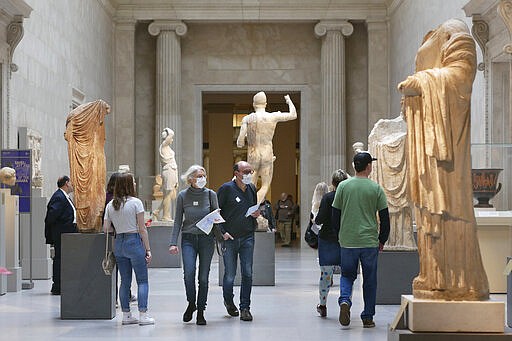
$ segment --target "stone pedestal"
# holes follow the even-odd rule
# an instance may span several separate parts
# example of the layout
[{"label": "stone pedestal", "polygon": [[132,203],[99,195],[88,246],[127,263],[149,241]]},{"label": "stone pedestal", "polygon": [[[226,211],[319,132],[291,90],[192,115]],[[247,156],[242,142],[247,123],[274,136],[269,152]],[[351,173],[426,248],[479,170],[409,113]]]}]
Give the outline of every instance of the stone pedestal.
[{"label": "stone pedestal", "polygon": [[[507,274],[507,325],[512,328],[512,273]],[[512,260],[512,257],[507,257],[507,263]]]},{"label": "stone pedestal", "polygon": [[[6,227],[5,218],[6,211],[5,198],[6,194],[4,192],[0,192],[0,267],[6,267],[6,256],[5,252],[6,248],[5,231],[5,225]],[[0,275],[0,295],[6,294],[7,290],[7,275]]]},{"label": "stone pedestal", "polygon": [[[275,286],[275,233],[259,232],[255,232],[255,243],[253,263],[253,286]],[[224,273],[224,264],[223,259],[219,259],[219,284],[221,287]],[[240,272],[240,263],[238,259],[237,272],[235,279],[235,285],[240,285],[241,281]]]},{"label": "stone pedestal", "polygon": [[485,333],[504,333],[505,310],[505,306],[504,302],[492,301],[454,301],[432,300],[416,299],[411,295],[402,295],[402,306],[406,305],[407,326],[410,331],[415,332]]},{"label": "stone pedestal", "polygon": [[477,232],[481,253],[483,265],[488,277],[489,285],[489,289],[491,293],[507,293],[507,282],[506,277],[502,274],[506,264],[506,260],[508,256],[512,255],[512,211],[479,210],[475,210],[475,216],[477,224]]},{"label": "stone pedestal", "polygon": [[61,319],[111,319],[115,317],[116,284],[115,271],[109,276],[104,274],[101,263],[105,253],[105,235],[101,233],[82,234],[78,233],[62,233],[61,260]]},{"label": "stone pedestal", "polygon": [[19,241],[19,197],[16,195],[10,195],[10,189],[0,189],[0,192],[4,193],[3,199],[5,200],[5,213],[4,217],[5,235],[5,260],[6,268],[13,273],[7,276],[7,292],[16,292],[21,290],[21,274],[22,270],[20,266]]},{"label": "stone pedestal", "polygon": [[377,305],[386,304],[400,305],[401,301],[401,295],[408,294],[412,294],[412,282],[419,272],[419,259],[417,251],[385,251],[379,253],[377,277],[377,297],[376,301]]},{"label": "stone pedestal", "polygon": [[388,330],[387,340],[390,341],[498,341],[511,340],[512,335],[508,333],[449,333],[427,332],[413,332],[409,330]]},{"label": "stone pedestal", "polygon": [[[44,229],[44,221],[46,213],[47,197],[40,197],[40,190],[32,189],[31,213],[20,213],[21,251],[22,278],[26,280],[30,279],[30,223],[32,224],[32,279],[47,279],[51,278],[52,272],[52,263],[50,255],[49,245],[45,244]],[[32,222],[29,221],[32,214]]]},{"label": "stone pedestal", "polygon": [[[171,223],[155,222],[148,229],[149,241],[152,253],[152,260],[148,267],[153,268],[181,268],[181,252],[176,255],[171,255],[169,252],[169,244],[172,231],[174,227]],[[178,245],[181,245],[181,233],[178,240]]]}]

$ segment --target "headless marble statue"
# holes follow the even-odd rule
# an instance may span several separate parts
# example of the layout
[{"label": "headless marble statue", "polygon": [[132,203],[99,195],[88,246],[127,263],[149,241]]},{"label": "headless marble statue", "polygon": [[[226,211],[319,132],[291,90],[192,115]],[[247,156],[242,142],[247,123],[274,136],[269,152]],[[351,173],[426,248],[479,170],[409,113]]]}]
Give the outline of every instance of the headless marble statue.
[{"label": "headless marble statue", "polygon": [[244,145],[247,136],[248,154],[248,161],[254,168],[254,174],[251,181],[256,185],[258,181],[258,177],[261,177],[261,186],[257,193],[258,204],[263,202],[271,184],[273,173],[273,163],[275,159],[272,141],[276,126],[278,122],[293,120],[297,118],[296,108],[288,95],[284,96],[285,100],[289,107],[289,112],[285,113],[277,112],[270,113],[265,111],[267,100],[264,92],[258,92],[253,98],[253,105],[255,112],[248,115],[243,118],[239,135],[237,141],[237,146],[241,149]]},{"label": "headless marble statue", "polygon": [[408,129],[407,142],[407,157],[410,199],[414,203],[420,261],[420,272],[413,282],[413,293],[415,298],[458,300],[486,300],[489,296],[488,280],[482,263],[477,235],[473,206],[470,147],[471,90],[476,70],[476,54],[475,43],[465,23],[461,20],[450,19],[426,35],[417,53],[415,73],[398,85],[398,90],[404,95],[403,110]]},{"label": "headless marble statue", "polygon": [[374,165],[370,178],[381,185],[387,197],[390,220],[390,234],[385,246],[385,250],[401,250],[405,251],[417,249],[413,231],[412,218],[412,208],[408,200],[407,185],[406,139],[407,131],[407,126],[401,115],[394,119],[382,119],[377,122],[371,132],[368,138],[370,154],[376,157],[379,160]]},{"label": "headless marble statue", "polygon": [[104,121],[105,117],[110,111],[110,106],[102,100],[92,102],[81,105],[70,112],[66,121],[66,130],[64,136],[68,143],[68,152],[70,168],[70,177],[73,184],[77,223],[78,231],[83,232],[101,232],[102,218],[106,195],[105,191],[106,165],[104,149],[105,141],[105,128]]},{"label": "headless marble statue", "polygon": [[[173,222],[171,215],[171,203],[176,197],[178,186],[178,175],[177,164],[175,158],[175,153],[170,146],[173,143],[174,131],[169,128],[165,128],[161,135],[163,140],[159,148],[159,153],[162,170],[161,175],[162,181],[161,190],[163,194],[163,198],[158,209],[153,211],[153,219],[168,222]],[[160,212],[162,216],[160,217]]]}]

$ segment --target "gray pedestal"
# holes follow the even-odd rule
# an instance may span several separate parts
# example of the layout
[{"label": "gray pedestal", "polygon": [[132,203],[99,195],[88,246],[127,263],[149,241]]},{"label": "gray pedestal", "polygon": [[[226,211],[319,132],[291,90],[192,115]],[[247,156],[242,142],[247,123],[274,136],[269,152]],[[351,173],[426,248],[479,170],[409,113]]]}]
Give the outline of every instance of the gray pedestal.
[{"label": "gray pedestal", "polygon": [[[150,268],[177,268],[181,267],[181,253],[172,256],[169,252],[169,243],[173,227],[173,225],[159,225],[159,222],[155,222],[148,229],[149,240],[152,253],[152,259],[149,265]],[[180,245],[181,233],[177,244]]]},{"label": "gray pedestal", "polygon": [[419,259],[417,251],[387,251],[379,253],[377,280],[377,296],[376,303],[380,305],[387,304],[397,305],[401,304],[401,295],[412,294],[412,282],[419,272]]},{"label": "gray pedestal", "polygon": [[475,341],[512,340],[512,334],[508,333],[448,333],[426,332],[412,332],[409,330],[398,330],[390,331],[388,328],[388,335],[387,340],[390,341],[459,341],[457,340],[464,341],[468,340],[471,341]]},{"label": "gray pedestal", "polygon": [[[255,232],[255,245],[253,263],[253,286],[275,286],[275,233],[259,232]],[[222,285],[222,281],[224,273],[224,263],[221,258],[219,261],[219,285]],[[241,280],[240,275],[240,263],[238,259],[237,272],[235,279],[235,285],[240,285]]]},{"label": "gray pedestal", "polygon": [[[507,274],[507,310],[506,308],[507,316],[507,325],[512,328],[512,273]],[[512,258],[512,257],[507,257],[507,264]]]},{"label": "gray pedestal", "polygon": [[30,279],[30,215],[32,215],[32,279],[47,279],[51,278],[52,270],[52,264],[50,256],[49,245],[45,244],[44,229],[44,221],[46,213],[46,209],[47,201],[46,197],[38,197],[36,192],[41,192],[36,189],[32,189],[31,213],[20,213],[21,255],[22,276],[24,280]]},{"label": "gray pedestal", "polygon": [[115,309],[116,289],[115,272],[110,276],[105,275],[102,269],[101,264],[105,251],[105,235],[98,233],[84,234],[78,233],[62,234],[62,245],[61,250],[62,254],[61,267],[61,319],[111,319],[115,317]]}]

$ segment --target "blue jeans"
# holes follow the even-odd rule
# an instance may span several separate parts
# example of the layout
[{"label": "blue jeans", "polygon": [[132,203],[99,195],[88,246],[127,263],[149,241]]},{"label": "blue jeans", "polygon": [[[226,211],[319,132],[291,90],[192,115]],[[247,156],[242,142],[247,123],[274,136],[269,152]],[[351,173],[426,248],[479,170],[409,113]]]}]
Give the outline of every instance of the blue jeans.
[{"label": "blue jeans", "polygon": [[138,233],[124,233],[116,235],[114,252],[118,269],[121,277],[121,283],[119,292],[119,296],[121,307],[123,312],[129,312],[130,290],[132,279],[132,268],[135,274],[138,290],[138,310],[142,312],[147,311],[148,293],[149,289],[148,278],[148,270],[145,257],[146,251],[140,236]]},{"label": "blue jeans", "polygon": [[205,234],[199,235],[184,233],[183,232],[181,244],[183,265],[184,279],[187,301],[192,304],[196,305],[196,288],[195,284],[196,266],[197,257],[199,256],[199,267],[198,282],[199,286],[197,300],[197,310],[205,310],[207,301],[209,277],[210,268],[214,250],[214,241],[213,237]]},{"label": "blue jeans", "polygon": [[363,291],[364,309],[360,316],[363,319],[371,319],[375,315],[375,311],[377,284],[377,274],[378,252],[378,248],[347,248],[341,247],[341,278],[340,282],[341,292],[338,302],[340,305],[345,302],[351,305],[353,283],[357,277],[358,263],[361,262],[363,277]]},{"label": "blue jeans", "polygon": [[232,304],[234,295],[233,292],[233,288],[237,267],[237,258],[240,257],[241,275],[240,302],[240,309],[249,309],[251,301],[252,279],[252,274],[254,247],[255,241],[254,233],[232,240],[225,241],[224,264],[225,270],[223,280],[223,295],[224,301],[228,304]]}]

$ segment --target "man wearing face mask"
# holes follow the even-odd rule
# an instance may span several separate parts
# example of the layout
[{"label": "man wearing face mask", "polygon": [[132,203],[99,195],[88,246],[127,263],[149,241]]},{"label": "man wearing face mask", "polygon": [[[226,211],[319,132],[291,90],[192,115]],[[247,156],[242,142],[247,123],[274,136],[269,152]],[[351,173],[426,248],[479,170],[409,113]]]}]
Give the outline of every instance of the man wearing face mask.
[{"label": "man wearing face mask", "polygon": [[[206,307],[208,291],[208,281],[212,257],[214,252],[214,239],[213,232],[207,235],[195,225],[206,215],[218,208],[217,196],[215,192],[205,187],[207,181],[205,168],[198,165],[192,165],[180,178],[190,186],[178,194],[176,205],[175,224],[172,233],[169,250],[170,254],[179,254],[177,243],[178,236],[181,230],[182,234],[181,247],[186,295],[188,306],[183,315],[183,322],[190,322],[194,313],[197,309],[196,325],[207,325],[204,315],[204,311]],[[198,290],[196,303],[196,263],[199,257]]]},{"label": "man wearing face mask", "polygon": [[[250,312],[252,281],[252,270],[255,239],[254,232],[257,226],[256,219],[260,214],[260,210],[257,210],[250,215],[246,216],[248,208],[257,204],[256,188],[252,183],[252,176],[254,172],[251,165],[243,160],[234,165],[234,179],[222,185],[218,190],[219,206],[221,210],[221,214],[225,221],[220,227],[225,239],[225,252],[223,257],[225,270],[223,280],[223,292],[224,304],[230,316],[240,316],[241,321],[252,321],[253,317]],[[240,314],[234,303],[233,287],[236,271],[238,258],[240,258],[241,272],[240,305]]]}]

